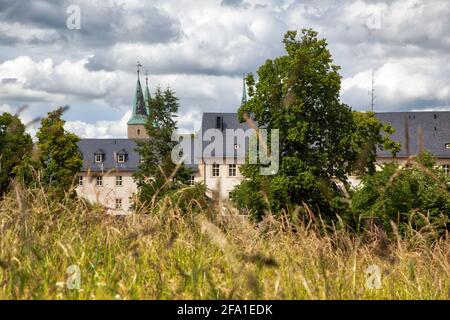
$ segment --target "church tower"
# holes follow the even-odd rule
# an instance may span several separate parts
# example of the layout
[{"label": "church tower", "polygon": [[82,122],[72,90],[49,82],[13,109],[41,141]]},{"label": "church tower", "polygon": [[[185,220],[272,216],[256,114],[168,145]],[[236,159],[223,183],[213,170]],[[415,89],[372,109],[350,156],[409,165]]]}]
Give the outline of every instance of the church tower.
[{"label": "church tower", "polygon": [[[139,76],[141,64],[138,61],[137,68],[137,79],[136,88],[133,100],[133,106],[132,115],[130,119],[127,123],[127,135],[129,139],[139,139],[148,138],[147,131],[146,133],[145,126],[146,120],[149,114],[149,104],[150,96],[148,88],[148,82],[146,85],[146,98],[144,98],[142,88],[140,82]],[[145,81],[147,82],[147,76]]]}]

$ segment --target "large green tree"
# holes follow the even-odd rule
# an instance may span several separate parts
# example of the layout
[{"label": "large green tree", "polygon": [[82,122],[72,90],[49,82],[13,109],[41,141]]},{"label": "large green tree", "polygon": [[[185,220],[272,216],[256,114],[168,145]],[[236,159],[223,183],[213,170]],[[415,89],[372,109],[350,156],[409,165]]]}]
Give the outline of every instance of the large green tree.
[{"label": "large green tree", "polygon": [[[250,99],[238,109],[241,120],[247,115],[258,123],[259,127],[279,130],[279,140],[280,164],[278,173],[272,176],[260,176],[260,165],[245,164],[240,170],[247,179],[232,192],[232,198],[240,209],[248,209],[250,214],[259,219],[267,208],[277,213],[284,208],[305,204],[318,213],[328,217],[348,209],[336,181],[347,182],[347,176],[355,171],[373,171],[374,153],[377,145],[383,147],[388,138],[383,136],[381,131],[382,127],[372,114],[364,115],[352,112],[351,108],[340,101],[341,77],[338,72],[339,67],[333,64],[326,40],[318,38],[315,30],[303,30],[299,40],[297,31],[287,31],[283,41],[287,53],[275,59],[266,61],[257,71],[257,82],[253,73],[246,77]],[[356,161],[363,150],[367,150],[366,161]],[[261,203],[267,203],[262,210]]]},{"label": "large green tree", "polygon": [[42,174],[41,181],[44,187],[53,195],[62,196],[73,186],[75,176],[81,170],[82,160],[77,144],[79,138],[74,134],[66,131],[64,128],[65,121],[61,118],[65,108],[61,107],[56,110],[48,113],[48,117],[41,119],[41,126],[36,135],[38,139],[39,157],[41,170]]},{"label": "large green tree", "polygon": [[173,91],[168,87],[164,92],[158,87],[154,94],[150,99],[149,106],[150,112],[145,125],[149,139],[137,141],[137,151],[143,157],[143,161],[134,175],[135,180],[139,188],[139,198],[142,203],[150,204],[154,204],[161,198],[179,188],[181,184],[186,183],[191,172],[183,165],[178,166],[172,161],[171,156],[172,149],[176,146],[177,142],[172,141],[172,133],[177,130],[177,124],[175,118],[179,108],[178,99]]},{"label": "large green tree", "polygon": [[21,122],[18,116],[7,113],[3,113],[0,117],[0,196],[2,196],[9,188],[11,180],[16,177],[17,168],[22,164],[23,160],[30,157],[32,146],[32,140],[30,135],[25,132],[25,127]]}]

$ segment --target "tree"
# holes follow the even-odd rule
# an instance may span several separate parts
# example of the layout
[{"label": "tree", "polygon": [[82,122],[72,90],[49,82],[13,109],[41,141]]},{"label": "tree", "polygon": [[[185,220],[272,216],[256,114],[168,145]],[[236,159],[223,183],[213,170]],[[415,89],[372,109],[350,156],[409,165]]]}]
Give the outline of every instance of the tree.
[{"label": "tree", "polygon": [[[339,67],[333,64],[325,39],[318,39],[315,30],[302,30],[301,40],[297,40],[297,31],[287,31],[283,41],[287,54],[272,60],[267,60],[257,71],[258,79],[257,83],[253,74],[249,74],[246,79],[250,98],[238,111],[241,121],[247,115],[258,123],[259,128],[279,129],[280,151],[280,165],[278,173],[272,176],[260,176],[259,171],[260,165],[247,164],[242,166],[241,173],[253,183],[245,182],[235,189],[232,196],[239,208],[246,207],[257,219],[265,212],[261,208],[261,199],[267,197],[268,201],[265,209],[271,209],[274,213],[292,206],[306,204],[314,210],[330,217],[347,210],[347,205],[338,186],[337,181],[346,183],[348,175],[357,169],[361,171],[373,171],[373,166],[375,147],[386,140],[379,131],[384,127],[372,116],[352,112],[351,108],[340,101],[340,82]],[[358,156],[369,142],[373,143],[368,148],[370,156],[361,168],[356,165]],[[238,201],[245,197],[244,193],[250,194],[249,187],[254,188],[254,192],[264,191],[265,197],[252,196],[255,201]]]},{"label": "tree", "polygon": [[145,126],[147,133],[150,138],[146,140],[137,141],[137,150],[144,160],[139,166],[134,178],[139,188],[139,198],[142,203],[153,203],[167,194],[179,188],[180,184],[186,184],[191,172],[183,165],[178,166],[171,160],[171,153],[177,142],[171,141],[172,133],[177,130],[175,118],[179,107],[178,99],[169,87],[164,92],[158,87],[149,104],[150,113]]},{"label": "tree", "polygon": [[75,175],[81,170],[82,160],[77,144],[79,139],[75,134],[67,132],[64,128],[65,121],[60,119],[65,109],[61,107],[56,110],[48,113],[48,117],[41,119],[41,126],[36,135],[38,139],[37,145],[40,153],[39,157],[40,165],[42,172],[42,184],[52,195],[63,196],[66,191],[69,191],[73,184]]},{"label": "tree", "polygon": [[25,132],[25,127],[21,122],[18,116],[7,113],[3,113],[0,117],[0,197],[10,188],[10,181],[16,177],[16,170],[22,163],[24,158],[29,157],[33,146],[31,136]]},{"label": "tree", "polygon": [[381,170],[371,175],[366,175],[363,179],[363,187],[355,192],[352,198],[353,206],[357,217],[364,216],[379,217],[387,229],[390,227],[390,221],[396,223],[402,233],[407,232],[409,223],[415,230],[427,225],[427,219],[442,231],[444,225],[450,223],[450,179],[448,175],[436,167],[436,162],[433,156],[427,152],[423,152],[416,157],[416,161],[411,162],[409,166],[400,166],[396,161],[386,165]]}]

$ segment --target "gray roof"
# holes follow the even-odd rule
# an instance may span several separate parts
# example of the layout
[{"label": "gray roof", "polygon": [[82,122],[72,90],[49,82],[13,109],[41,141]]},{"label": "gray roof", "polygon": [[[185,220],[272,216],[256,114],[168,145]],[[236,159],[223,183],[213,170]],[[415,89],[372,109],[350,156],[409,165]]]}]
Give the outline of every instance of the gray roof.
[{"label": "gray roof", "polygon": [[[407,123],[409,136],[409,152],[411,156],[419,152],[419,145],[418,128],[421,128],[423,135],[423,144],[424,148],[439,158],[450,158],[450,150],[446,148],[446,144],[450,144],[450,111],[442,111],[438,112],[397,112],[375,113],[376,117],[384,123],[387,122],[393,126],[396,132],[392,137],[395,141],[402,143],[402,150],[396,155],[399,157],[407,157],[407,151],[405,133],[405,122]],[[207,129],[216,128],[216,123],[217,117],[222,117],[223,121],[223,129],[235,129],[240,128],[245,130],[249,128],[246,122],[240,123],[236,113],[204,113],[202,121],[202,132],[204,133]],[[214,156],[233,156],[234,149],[226,148],[226,143],[224,142],[223,155],[217,154]],[[388,151],[377,150],[377,156],[382,157],[391,157],[391,153]],[[237,156],[243,156],[247,147],[248,139],[244,148],[240,148]],[[203,151],[210,142],[203,139],[202,144]]]},{"label": "gray roof", "polygon": [[[129,139],[81,139],[78,143],[79,149],[83,156],[82,171],[87,171],[89,170],[95,172],[112,170],[116,169],[120,171],[136,171],[139,164],[139,154],[134,150],[137,146],[135,140]],[[126,161],[123,163],[118,163],[116,159],[116,154],[124,150],[127,154]],[[103,163],[95,163],[94,158],[94,154],[99,150],[103,151]]]},{"label": "gray roof", "polygon": [[[376,117],[384,123],[389,123],[394,127],[396,132],[392,137],[394,140],[402,144],[402,150],[396,155],[399,157],[406,157],[410,155],[414,155],[419,153],[420,143],[423,137],[423,147],[430,152],[439,158],[450,158],[450,150],[446,148],[446,144],[450,143],[450,111],[429,112],[396,112],[376,113]],[[378,150],[377,155],[380,157],[391,157],[390,151],[382,151]],[[407,140],[409,141],[409,155],[407,151]],[[420,127],[424,136],[420,137]],[[406,127],[409,136],[406,140]]]},{"label": "gray roof", "polygon": [[[93,172],[105,172],[110,170],[127,171],[133,172],[136,171],[139,165],[139,153],[135,150],[137,146],[136,140],[132,139],[82,139],[77,143],[83,158],[82,169],[83,173],[89,170]],[[99,150],[103,155],[103,163],[96,163],[94,160],[94,156]],[[118,163],[116,159],[116,154],[126,153],[126,158],[124,163]],[[187,164],[186,166],[194,172],[198,170],[198,165],[191,165]]]}]

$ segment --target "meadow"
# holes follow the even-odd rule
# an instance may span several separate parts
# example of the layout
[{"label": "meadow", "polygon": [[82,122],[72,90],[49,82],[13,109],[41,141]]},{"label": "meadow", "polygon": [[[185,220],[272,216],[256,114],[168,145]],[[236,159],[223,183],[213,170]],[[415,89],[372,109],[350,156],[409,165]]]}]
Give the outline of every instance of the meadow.
[{"label": "meadow", "polygon": [[[157,211],[151,214],[140,213],[124,216],[106,215],[101,208],[92,207],[83,201],[67,197],[62,201],[52,201],[41,188],[26,190],[17,187],[0,202],[0,299],[450,299],[450,244],[447,235],[438,239],[434,237],[432,227],[410,232],[408,237],[385,238],[374,235],[356,235],[340,224],[327,226],[319,222],[302,221],[293,226],[282,215],[277,219],[269,216],[259,223],[252,222],[225,204],[186,214],[167,198]],[[381,282],[375,285],[369,273],[379,267]],[[74,273],[79,271],[79,282],[73,282]]]}]

